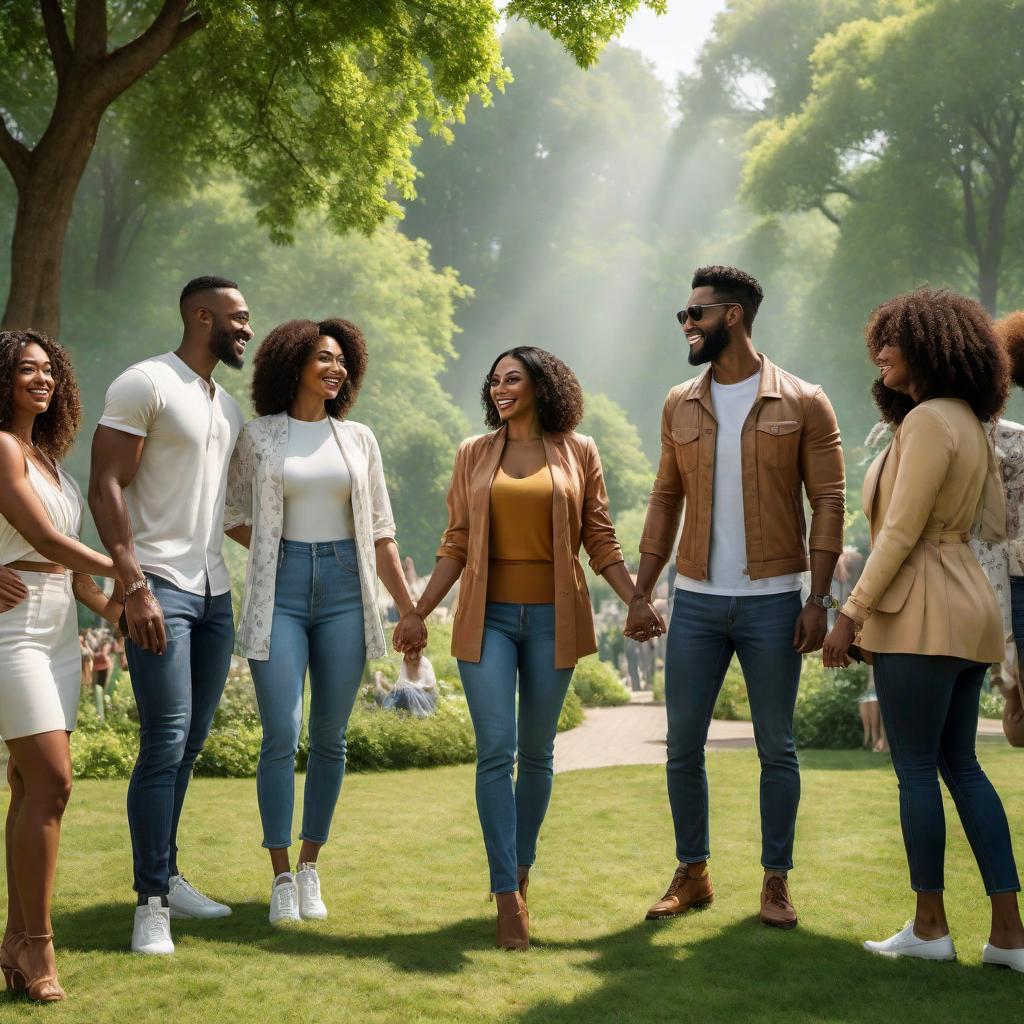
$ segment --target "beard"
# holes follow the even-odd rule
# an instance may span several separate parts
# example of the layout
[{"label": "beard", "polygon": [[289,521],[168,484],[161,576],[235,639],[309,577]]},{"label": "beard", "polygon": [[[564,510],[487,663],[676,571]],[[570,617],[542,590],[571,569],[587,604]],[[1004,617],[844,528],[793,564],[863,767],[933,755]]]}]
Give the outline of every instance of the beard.
[{"label": "beard", "polygon": [[697,346],[690,349],[688,356],[688,362],[694,366],[702,365],[714,360],[724,351],[730,340],[728,326],[723,322],[710,334],[705,334],[703,341]]},{"label": "beard", "polygon": [[241,369],[244,365],[244,356],[239,356],[235,348],[236,332],[227,327],[215,326],[212,333],[209,344],[210,350],[220,361],[232,368]]}]

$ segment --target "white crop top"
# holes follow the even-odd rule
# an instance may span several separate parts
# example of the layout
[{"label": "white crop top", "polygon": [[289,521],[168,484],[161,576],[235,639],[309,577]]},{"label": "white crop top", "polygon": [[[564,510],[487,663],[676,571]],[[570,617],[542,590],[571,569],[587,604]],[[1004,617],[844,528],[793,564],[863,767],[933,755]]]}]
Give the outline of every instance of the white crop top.
[{"label": "white crop top", "polygon": [[288,417],[288,439],[283,471],[284,512],[283,537],[288,540],[311,543],[350,539],[355,535],[351,500],[352,484],[348,467],[327,418],[312,423]]},{"label": "white crop top", "polygon": [[[77,538],[80,532],[84,501],[81,492],[73,478],[58,467],[61,484],[59,489],[55,482],[29,459],[26,459],[28,479],[44,508],[53,526],[64,535]],[[0,564],[4,565],[17,561],[47,562],[52,561],[33,550],[31,545],[4,517],[0,515]]]}]

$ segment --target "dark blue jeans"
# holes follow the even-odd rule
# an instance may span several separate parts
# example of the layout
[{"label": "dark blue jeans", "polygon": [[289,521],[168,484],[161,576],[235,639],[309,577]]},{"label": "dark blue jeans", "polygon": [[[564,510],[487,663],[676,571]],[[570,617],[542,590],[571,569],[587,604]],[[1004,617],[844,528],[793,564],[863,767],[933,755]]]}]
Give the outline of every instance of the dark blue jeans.
[{"label": "dark blue jeans", "polygon": [[1018,655],[1018,665],[1024,670],[1024,577],[1010,576],[1011,615],[1013,635]]},{"label": "dark blue jeans", "polygon": [[[508,893],[518,889],[517,866],[534,864],[537,841],[552,791],[554,743],[558,722],[573,670],[554,668],[555,605],[549,604],[487,603],[480,662],[458,661],[459,669],[476,736],[477,750],[476,798],[490,869],[491,892]],[[518,772],[513,788],[513,772],[518,752]],[[517,675],[519,695],[518,721],[516,707]]]},{"label": "dark blue jeans", "polygon": [[794,628],[802,607],[799,593],[729,597],[676,590],[667,639],[665,670],[665,692],[668,726],[667,783],[676,837],[676,857],[683,863],[699,863],[710,857],[708,789],[705,768],[705,746],[715,703],[734,653],[738,657],[745,679],[760,764],[760,808],[762,831],[762,865],[782,872],[791,869],[800,788],[799,766],[793,734],[793,716],[803,659],[793,648]]},{"label": "dark blue jeans", "polygon": [[128,790],[127,810],[133,850],[135,890],[143,897],[168,894],[168,877],[177,873],[177,827],[193,766],[208,734],[226,682],[234,639],[231,595],[197,596],[181,590],[168,581],[149,574],[151,587],[163,610],[168,650],[157,656],[126,640],[126,653],[140,721],[140,749]]},{"label": "dark blue jeans", "polygon": [[944,891],[945,818],[938,778],[940,773],[953,799],[989,895],[1020,890],[1007,821],[1000,798],[978,762],[975,751],[981,689],[987,665],[952,657],[908,654],[875,654],[873,663],[876,691],[899,785],[901,822],[913,891],[931,893]]}]

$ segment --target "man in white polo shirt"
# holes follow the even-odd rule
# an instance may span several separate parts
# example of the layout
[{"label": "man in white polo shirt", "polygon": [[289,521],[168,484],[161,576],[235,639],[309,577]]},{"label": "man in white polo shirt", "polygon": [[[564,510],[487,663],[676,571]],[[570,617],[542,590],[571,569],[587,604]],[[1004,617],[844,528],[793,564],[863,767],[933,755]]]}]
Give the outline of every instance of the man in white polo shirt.
[{"label": "man in white polo shirt", "polygon": [[126,588],[126,650],[140,721],[140,750],[128,790],[128,816],[133,848],[134,887],[139,895],[131,949],[145,953],[173,953],[169,917],[220,917],[231,910],[201,894],[184,879],[177,863],[177,827],[192,768],[206,738],[226,681],[234,638],[229,576],[221,554],[227,467],[244,419],[239,405],[211,377],[219,362],[240,369],[251,333],[247,304],[233,281],[204,276],[187,283],[179,300],[184,329],[179,349],[133,364],[111,384],[93,442],[89,502],[99,533]]}]

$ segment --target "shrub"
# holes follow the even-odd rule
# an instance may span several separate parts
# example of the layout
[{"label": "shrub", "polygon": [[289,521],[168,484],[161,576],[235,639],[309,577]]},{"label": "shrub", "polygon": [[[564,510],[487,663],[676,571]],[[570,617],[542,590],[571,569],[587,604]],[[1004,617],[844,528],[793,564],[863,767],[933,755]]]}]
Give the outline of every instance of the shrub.
[{"label": "shrub", "polygon": [[652,697],[654,702],[659,703],[664,703],[665,697],[665,678],[663,670],[656,670],[653,676],[652,683]]},{"label": "shrub", "polygon": [[195,765],[194,772],[196,776],[231,778],[251,777],[255,776],[262,739],[262,729],[259,724],[233,723],[211,731]]},{"label": "shrub", "polygon": [[738,661],[734,658],[730,664],[717,699],[713,713],[713,718],[722,720],[739,721],[749,721],[751,717],[745,680]]},{"label": "shrub", "polygon": [[72,733],[71,748],[73,775],[75,779],[122,779],[130,776],[138,749],[137,738],[109,729],[95,731],[76,731]]},{"label": "shrub", "polygon": [[347,768],[356,771],[375,771],[468,763],[475,760],[475,741],[472,725],[464,703],[456,699],[441,699],[434,715],[419,719],[402,712],[357,707],[350,718],[347,736]]},{"label": "shrub", "polygon": [[556,731],[561,732],[570,730],[580,725],[584,719],[583,705],[576,691],[570,686],[567,692],[559,718]]},{"label": "shrub", "polygon": [[610,665],[598,659],[595,654],[582,659],[577,663],[572,680],[572,688],[576,693],[584,706],[620,706],[630,702],[630,694]]},{"label": "shrub", "polygon": [[986,719],[1002,719],[1005,700],[1003,694],[989,683],[982,691],[980,699],[979,712],[980,717]]},{"label": "shrub", "polygon": [[824,668],[819,657],[806,657],[794,718],[794,733],[797,746],[803,748],[848,749],[859,748],[862,742],[862,726],[859,719],[857,704],[867,685],[867,669],[865,665],[855,664],[832,673]]}]

